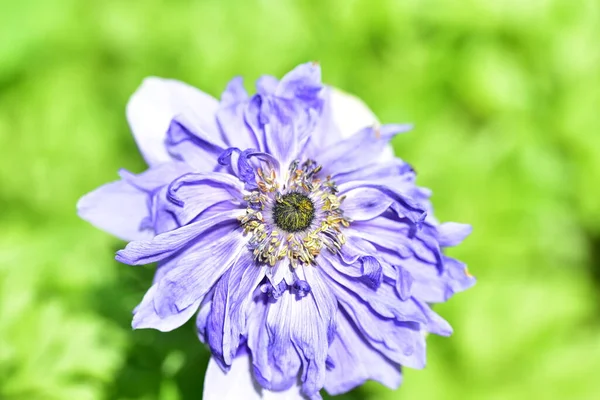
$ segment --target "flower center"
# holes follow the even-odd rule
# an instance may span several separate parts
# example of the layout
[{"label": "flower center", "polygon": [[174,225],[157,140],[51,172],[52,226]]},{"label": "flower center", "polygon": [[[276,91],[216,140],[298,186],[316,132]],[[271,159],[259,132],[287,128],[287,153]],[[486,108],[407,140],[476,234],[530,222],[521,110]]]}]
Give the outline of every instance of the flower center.
[{"label": "flower center", "polygon": [[249,248],[258,263],[274,266],[281,261],[288,260],[292,267],[316,265],[316,258],[324,248],[336,254],[346,241],[341,229],[349,226],[350,221],[345,217],[340,207],[345,196],[339,196],[336,186],[328,177],[321,179],[318,175],[322,168],[313,161],[308,160],[302,163],[298,161],[291,163],[285,179],[278,179],[276,172],[271,169],[265,170],[258,168],[256,182],[257,188],[244,197],[247,203],[246,214],[239,218],[245,235],[249,236]]},{"label": "flower center", "polygon": [[309,227],[314,219],[315,213],[314,205],[309,197],[298,192],[292,192],[276,198],[273,208],[273,218],[276,226],[286,232],[292,233],[302,231]]}]

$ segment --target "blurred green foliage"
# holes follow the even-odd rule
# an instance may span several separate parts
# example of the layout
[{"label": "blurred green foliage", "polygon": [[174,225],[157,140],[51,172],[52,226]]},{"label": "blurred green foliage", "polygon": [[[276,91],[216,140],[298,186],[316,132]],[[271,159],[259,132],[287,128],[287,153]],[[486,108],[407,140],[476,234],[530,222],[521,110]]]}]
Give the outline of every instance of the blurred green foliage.
[{"label": "blurred green foliage", "polygon": [[600,101],[600,3],[596,0],[429,0],[241,1],[0,0],[0,398],[8,400],[92,399],[181,400],[200,399],[208,353],[197,341],[191,324],[169,333],[130,330],[131,311],[151,282],[152,269],[127,267],[113,262],[113,252],[124,244],[78,219],[74,210],[78,196],[114,178],[120,166],[139,172],[145,168],[128,130],[123,111],[128,98],[145,76],[156,75],[184,80],[218,97],[230,77],[243,74],[249,84],[263,72],[279,75],[306,60],[320,60],[326,82],[361,96],[384,122],[414,122],[417,130],[394,141],[397,154],[417,167],[420,184],[432,188],[439,219],[473,223],[474,235],[451,253],[467,262],[479,281],[476,287],[437,308],[456,328],[453,338],[430,337],[428,365],[424,371],[407,371],[402,389],[393,392],[373,382],[341,399],[600,399],[597,372],[600,368],[600,121],[597,114]]}]

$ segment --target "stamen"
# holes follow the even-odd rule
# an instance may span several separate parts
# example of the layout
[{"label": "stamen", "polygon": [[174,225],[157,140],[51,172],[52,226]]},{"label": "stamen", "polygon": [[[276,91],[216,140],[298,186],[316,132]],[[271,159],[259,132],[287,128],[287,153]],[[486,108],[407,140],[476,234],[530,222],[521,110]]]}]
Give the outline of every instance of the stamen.
[{"label": "stamen", "polygon": [[336,187],[329,176],[323,181],[317,177],[322,167],[310,159],[302,163],[295,161],[291,163],[287,181],[279,183],[274,169],[256,168],[256,189],[244,198],[248,205],[245,216],[240,219],[245,234],[250,236],[249,245],[255,260],[262,264],[274,266],[280,261],[288,259],[292,267],[314,265],[316,258],[324,247],[334,253],[338,253],[346,241],[341,229],[349,226],[350,221],[344,216],[340,207],[344,197],[338,197]]}]

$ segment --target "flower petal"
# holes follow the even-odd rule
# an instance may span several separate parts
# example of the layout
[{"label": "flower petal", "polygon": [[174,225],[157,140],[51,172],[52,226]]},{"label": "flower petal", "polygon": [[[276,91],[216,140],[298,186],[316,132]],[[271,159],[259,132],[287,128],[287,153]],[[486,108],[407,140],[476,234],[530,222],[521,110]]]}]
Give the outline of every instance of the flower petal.
[{"label": "flower petal", "polygon": [[375,380],[390,388],[394,389],[398,387],[402,380],[400,365],[389,360],[385,355],[373,348],[344,312],[339,314],[335,337],[329,349],[328,354],[333,367],[328,369],[326,376],[325,388],[329,394],[334,395],[345,393],[369,380]]},{"label": "flower petal", "polygon": [[174,214],[181,225],[189,224],[204,211],[217,203],[229,201],[237,204],[243,200],[243,185],[239,180],[230,174],[216,173],[188,173],[174,180],[169,186],[167,194],[168,204],[167,208]]},{"label": "flower petal", "polygon": [[126,182],[142,191],[153,193],[158,188],[168,184],[178,177],[187,173],[191,172],[189,165],[178,162],[170,162],[154,166],[139,174],[135,174],[123,169],[119,169],[119,176]]},{"label": "flower petal", "polygon": [[320,262],[320,266],[329,279],[329,290],[335,295],[338,300],[344,299],[349,304],[354,304],[366,309],[369,312],[385,318],[403,322],[410,322],[427,323],[427,319],[422,309],[411,298],[406,301],[402,301],[396,293],[394,288],[388,282],[384,282],[375,288],[367,279],[357,279],[342,272],[345,269],[350,268],[342,266],[331,256],[324,256]]},{"label": "flower petal", "polygon": [[354,221],[360,221],[369,220],[380,215],[388,209],[394,201],[379,191],[379,190],[371,188],[356,188],[345,193],[345,198],[343,201],[343,205],[344,215]]},{"label": "flower petal", "polygon": [[404,185],[394,184],[394,182],[382,183],[374,183],[367,181],[354,181],[339,185],[338,189],[341,194],[344,194],[358,188],[369,188],[378,190],[381,194],[386,196],[394,201],[394,209],[397,213],[402,215],[410,220],[414,226],[419,226],[423,221],[426,216],[427,210],[425,206],[420,204],[413,199],[411,195],[411,186],[407,184]]},{"label": "flower petal", "polygon": [[172,231],[166,232],[156,236],[151,240],[129,242],[125,249],[118,251],[116,256],[116,260],[123,263],[131,265],[140,265],[147,264],[165,259],[174,254],[189,244],[191,240],[199,236],[216,225],[221,224],[228,220],[235,220],[240,213],[239,210],[230,210],[232,211],[217,214],[208,218],[204,218],[198,221]]},{"label": "flower petal", "polygon": [[256,84],[256,89],[258,94],[265,95],[274,95],[277,89],[279,84],[279,80],[275,77],[270,75],[263,75],[257,79]]},{"label": "flower petal", "polygon": [[320,67],[311,63],[299,66],[284,76],[279,83],[274,96],[266,96],[256,95],[251,105],[260,106],[257,110],[259,114],[257,118],[264,130],[265,141],[269,152],[285,166],[289,165],[298,155],[305,146],[317,124],[322,110],[323,100],[320,93],[322,89]]},{"label": "flower petal", "polygon": [[341,137],[346,138],[351,136],[364,128],[374,126],[379,124],[376,116],[362,100],[355,96],[336,88],[331,88],[331,101],[332,117],[339,130]]},{"label": "flower petal", "polygon": [[142,221],[150,214],[149,207],[149,195],[122,180],[103,185],[82,197],[77,204],[77,211],[79,216],[93,225],[123,240],[146,240],[153,236],[153,231],[140,229]]},{"label": "flower petal", "polygon": [[151,166],[172,160],[165,146],[166,134],[173,118],[177,115],[184,115],[198,127],[217,140],[219,135],[214,116],[218,107],[218,101],[209,95],[179,81],[154,77],[150,77],[145,79],[135,93],[131,97],[127,106],[127,117],[135,139],[146,162]]},{"label": "flower petal", "polygon": [[219,156],[224,150],[225,146],[220,137],[215,138],[210,136],[218,136],[215,133],[209,134],[200,130],[190,119],[184,115],[178,115],[174,117],[169,126],[166,134],[165,145],[169,154],[175,159],[183,161],[196,171],[213,171],[217,165],[217,160]]},{"label": "flower petal", "polygon": [[248,343],[253,355],[253,362],[257,379],[262,386],[275,390],[286,389],[294,385],[299,372],[302,385],[302,392],[310,398],[319,398],[319,390],[324,386],[327,349],[335,331],[335,317],[337,310],[337,305],[334,297],[317,269],[310,267],[304,269],[305,278],[310,286],[310,291],[303,296],[297,296],[289,290],[285,291],[276,301],[267,303],[266,319],[253,318],[254,329],[249,329]]},{"label": "flower petal", "polygon": [[205,377],[203,395],[203,400],[300,400],[307,399],[299,392],[299,386],[293,386],[287,390],[279,392],[274,392],[261,388],[259,384],[253,379],[252,372],[252,366],[248,354],[241,354],[236,357],[229,371],[225,373],[213,358],[210,359]]},{"label": "flower petal", "polygon": [[210,243],[201,239],[193,246],[187,254],[178,259],[176,266],[164,276],[158,284],[158,292],[155,301],[155,306],[158,313],[163,318],[169,315],[176,314],[204,297],[223,274],[239,259],[241,251],[245,251],[246,241],[240,231],[231,231],[230,233],[215,242]]},{"label": "flower petal", "polygon": [[394,362],[411,368],[420,369],[425,366],[425,343],[424,336],[420,328],[420,324],[409,322],[399,322],[395,320],[382,318],[368,309],[365,304],[356,299],[346,296],[342,297],[338,296],[338,300],[341,308],[346,312],[352,322],[367,339],[370,344],[376,349],[384,354]]},{"label": "flower petal", "polygon": [[449,247],[456,246],[462,242],[472,231],[471,225],[452,222],[448,222],[437,226],[438,239],[440,246],[445,247]]},{"label": "flower petal", "polygon": [[247,336],[247,323],[249,307],[254,292],[265,275],[265,268],[255,264],[251,252],[245,252],[235,264],[221,277],[216,285],[212,301],[212,308],[204,329],[207,340],[213,355],[222,366],[230,366],[240,344],[241,335]]},{"label": "flower petal", "polygon": [[339,142],[335,145],[323,149],[321,153],[316,158],[323,167],[327,174],[333,175],[357,170],[374,163],[383,161],[382,156],[390,141],[395,135],[406,132],[412,129],[412,125],[407,125],[389,124],[387,125],[364,128],[353,135]]},{"label": "flower petal", "polygon": [[145,295],[141,303],[135,308],[132,325],[133,329],[144,329],[149,328],[156,329],[163,332],[167,332],[178,328],[190,319],[198,309],[200,301],[196,302],[179,312],[165,317],[161,317],[157,314],[154,303],[158,285],[154,284]]}]

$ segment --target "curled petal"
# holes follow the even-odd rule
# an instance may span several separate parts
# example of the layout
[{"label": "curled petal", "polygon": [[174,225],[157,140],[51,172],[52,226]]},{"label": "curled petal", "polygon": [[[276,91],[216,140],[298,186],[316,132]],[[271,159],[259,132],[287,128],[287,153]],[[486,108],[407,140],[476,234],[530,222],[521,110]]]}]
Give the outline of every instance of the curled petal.
[{"label": "curled petal", "polygon": [[371,188],[356,188],[345,193],[345,197],[343,204],[344,215],[354,221],[360,221],[372,219],[380,215],[392,206],[393,200],[382,194],[379,190]]},{"label": "curled petal", "polygon": [[392,361],[379,351],[370,345],[368,340],[362,335],[358,329],[349,319],[345,313],[340,313],[336,334],[328,353],[333,365],[327,370],[325,388],[329,394],[336,395],[344,393],[364,383],[368,380],[375,380],[390,388],[394,389],[398,387],[402,380],[400,365]]}]

